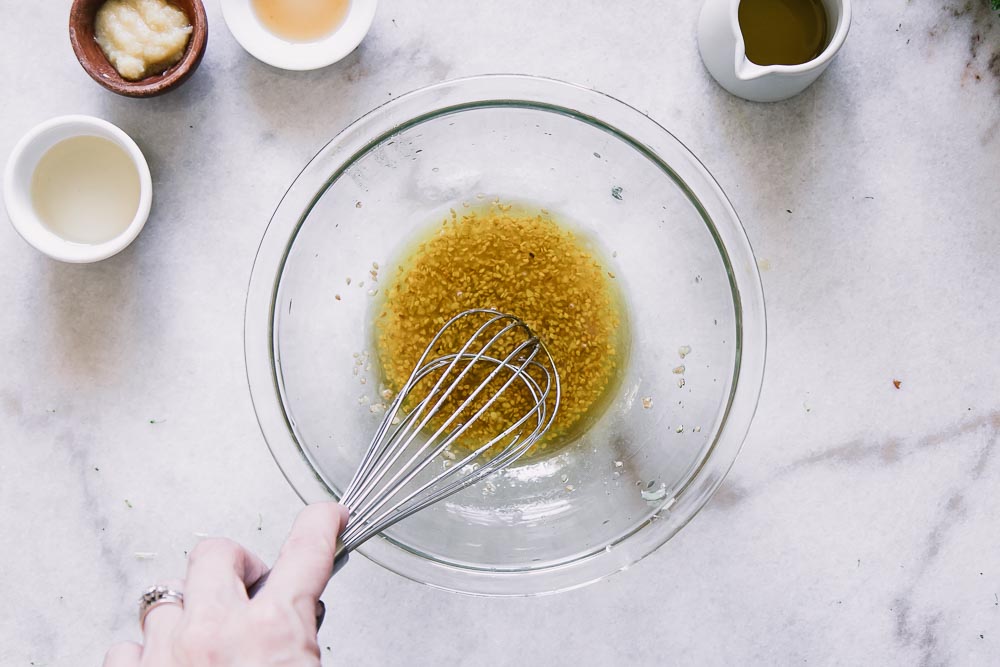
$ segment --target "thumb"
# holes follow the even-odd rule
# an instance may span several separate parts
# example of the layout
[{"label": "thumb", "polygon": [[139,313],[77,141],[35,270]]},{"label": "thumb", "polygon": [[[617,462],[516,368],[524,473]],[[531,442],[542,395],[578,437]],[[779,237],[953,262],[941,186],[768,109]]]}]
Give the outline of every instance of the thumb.
[{"label": "thumb", "polygon": [[[299,513],[275,563],[269,575],[265,594],[271,597],[280,598],[293,602],[306,599],[313,603],[320,597],[332,574],[338,536],[347,523],[348,509],[334,502],[309,505]],[[309,604],[308,608],[311,615],[314,604]]]}]

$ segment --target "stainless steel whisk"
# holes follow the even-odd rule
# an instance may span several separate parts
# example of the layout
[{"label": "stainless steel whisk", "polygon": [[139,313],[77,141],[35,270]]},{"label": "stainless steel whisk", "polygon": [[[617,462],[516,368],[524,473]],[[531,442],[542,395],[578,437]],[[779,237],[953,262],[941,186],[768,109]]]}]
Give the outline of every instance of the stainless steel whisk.
[{"label": "stainless steel whisk", "polygon": [[[474,309],[461,312],[449,320],[429,342],[406,382],[389,405],[357,471],[339,502],[350,510],[350,517],[337,545],[333,574],[346,563],[349,552],[400,520],[507,467],[529,450],[549,429],[557,413],[561,396],[560,380],[557,369],[545,345],[520,318],[489,309]],[[428,468],[497,402],[518,381],[524,386],[534,402],[518,418],[485,442],[478,442],[461,460],[442,460],[442,471],[435,474]],[[448,331],[471,318],[482,320],[458,350],[435,356],[436,347]],[[450,397],[463,402],[436,427],[432,423]],[[491,368],[490,372],[473,387],[462,382],[478,369]],[[250,598],[259,593],[270,575],[266,573],[247,589]],[[421,398],[414,391],[429,375],[433,385]],[[317,603],[317,623],[321,623],[326,607]],[[476,399],[482,396],[486,403],[476,408]]]},{"label": "stainless steel whisk", "polygon": [[[351,513],[338,545],[336,571],[350,552],[378,533],[418,511],[481,480],[515,462],[547,432],[558,411],[561,393],[558,371],[543,342],[519,318],[493,310],[473,308],[452,317],[430,341],[404,385],[391,402],[352,481],[348,485],[340,501]],[[476,442],[473,449],[463,458],[444,464],[441,472],[426,475],[427,468],[476,423],[517,382],[528,391],[534,403],[505,428],[485,442]],[[434,356],[440,340],[453,328],[472,319],[481,321],[459,350]],[[435,427],[432,422],[440,418],[442,407],[448,399],[463,401]],[[491,370],[474,388],[465,378],[486,365]],[[421,398],[414,391],[429,375],[433,385]]]}]

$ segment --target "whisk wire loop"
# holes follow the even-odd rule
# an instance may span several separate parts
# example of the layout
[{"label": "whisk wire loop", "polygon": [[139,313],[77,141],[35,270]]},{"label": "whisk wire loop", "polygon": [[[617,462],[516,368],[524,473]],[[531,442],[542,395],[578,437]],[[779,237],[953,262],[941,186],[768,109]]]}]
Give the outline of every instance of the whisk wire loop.
[{"label": "whisk wire loop", "polygon": [[[516,461],[547,432],[557,414],[561,393],[559,374],[543,342],[519,318],[489,309],[474,309],[454,315],[434,336],[421,355],[407,381],[393,399],[341,501],[350,511],[350,518],[341,539],[345,554],[395,523],[460,490],[478,482]],[[520,414],[472,444],[462,443],[470,451],[458,460],[448,454],[463,436],[471,437],[469,429],[496,406],[503,393],[519,382],[533,402]],[[455,352],[439,354],[439,345],[447,333],[461,321],[471,318],[486,318]],[[427,394],[415,396],[418,385],[438,374]],[[437,460],[444,470],[424,480],[419,478]],[[441,414],[448,400],[461,403],[448,414]],[[483,368],[482,375],[469,375]],[[510,350],[500,355],[493,350]]]},{"label": "whisk wire loop", "polygon": [[[387,439],[383,439],[389,426],[403,405],[403,400],[422,378],[429,374],[421,365],[442,335],[458,318],[449,321],[435,337],[418,361],[417,367],[393,401],[387,414],[371,443],[368,452],[376,454],[363,463],[356,478],[360,482],[357,491],[350,489],[344,494],[345,502],[350,502],[352,490],[359,496],[368,493],[380,474],[384,474],[412,444],[414,440],[425,428],[455,389],[473,368],[476,361],[507,332],[519,325],[515,322],[509,324],[499,332],[478,352],[452,381],[445,393],[437,399],[433,408],[424,415],[425,407],[438,393],[458,362],[482,333],[501,318],[494,317],[480,327],[468,340],[457,355],[453,355],[447,368],[440,376],[424,400],[420,401],[411,413],[414,418],[398,429]],[[467,405],[472,402],[499,370],[499,366],[486,382],[482,383],[426,442],[418,454],[426,449],[458,416]],[[400,447],[395,440],[401,437],[406,438]],[[391,487],[399,478],[394,478],[384,487]],[[415,428],[411,427],[412,420],[421,420]]]},{"label": "whisk wire loop", "polygon": [[[450,416],[412,455],[408,462],[401,466],[383,485],[382,491],[368,498],[357,507],[358,518],[362,520],[367,514],[369,508],[395,494],[395,491],[412,480],[437,456],[457,440],[499,397],[509,386],[519,379],[519,375],[530,361],[526,361],[513,372],[505,384],[468,420],[442,439],[447,429],[465,410],[469,405],[509,363],[519,351],[514,351],[491,372]],[[390,470],[404,452],[409,451],[413,441],[419,434],[419,427],[411,429],[403,445],[394,448],[394,455],[385,459],[377,473],[384,474]],[[518,421],[480,447],[477,451],[485,451],[521,427],[531,416],[530,412]],[[435,409],[450,395],[462,376],[460,375],[444,394]],[[472,357],[470,364],[480,361],[482,357],[481,353]],[[425,426],[433,411],[420,423]],[[371,476],[369,484],[378,478]]]},{"label": "whisk wire loop", "polygon": [[[519,433],[513,433],[531,418],[533,413],[529,412],[501,433],[447,468],[444,472],[409,492],[405,497],[394,502],[380,522],[392,523],[476,482],[500,467],[523,450],[516,446],[519,439],[524,441]],[[452,444],[457,436],[455,431],[432,451],[426,454],[422,448],[402,466],[402,470],[411,470],[404,480],[394,478],[387,483],[392,489],[403,488]],[[475,470],[465,472],[465,466],[472,465],[477,458],[508,436],[512,436],[509,451]],[[535,379],[525,380],[533,397],[537,402],[543,394]],[[374,505],[370,504],[355,515],[358,521],[366,519]],[[455,480],[428,493],[436,486],[464,471],[465,477]],[[546,410],[536,410],[538,422],[544,422]],[[377,499],[383,500],[397,494],[390,491]],[[410,507],[404,507],[424,494],[428,495]],[[345,540],[349,540],[356,530],[345,534]],[[518,379],[519,375],[513,374],[510,381]],[[524,379],[531,376],[520,376]]]}]

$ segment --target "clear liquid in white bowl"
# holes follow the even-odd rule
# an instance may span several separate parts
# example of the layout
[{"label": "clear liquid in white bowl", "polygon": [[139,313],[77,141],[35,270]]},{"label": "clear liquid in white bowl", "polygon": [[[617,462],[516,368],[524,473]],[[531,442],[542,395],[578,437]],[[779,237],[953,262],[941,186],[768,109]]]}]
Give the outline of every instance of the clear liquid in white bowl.
[{"label": "clear liquid in white bowl", "polygon": [[66,241],[84,244],[99,244],[112,240],[124,232],[134,219],[139,206],[140,194],[139,174],[135,164],[127,152],[114,142],[98,136],[78,136],[61,141],[48,150],[39,161],[32,176],[31,197],[36,215],[49,230]]}]

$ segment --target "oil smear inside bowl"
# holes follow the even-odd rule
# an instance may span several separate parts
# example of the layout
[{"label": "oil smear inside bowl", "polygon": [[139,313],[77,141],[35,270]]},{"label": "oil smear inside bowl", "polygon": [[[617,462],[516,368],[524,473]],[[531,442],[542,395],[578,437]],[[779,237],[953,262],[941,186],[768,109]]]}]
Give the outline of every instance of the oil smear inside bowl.
[{"label": "oil smear inside bowl", "polygon": [[252,6],[257,17],[265,28],[277,37],[293,42],[308,42],[320,40],[335,32],[343,23],[350,9],[350,0],[252,0]]},{"label": "oil smear inside bowl", "polygon": [[164,72],[182,59],[193,29],[184,11],[165,0],[106,0],[97,11],[94,27],[96,41],[111,64],[125,80],[135,81]]},{"label": "oil smear inside bowl", "polygon": [[100,244],[119,236],[132,222],[138,210],[140,201],[140,178],[135,163],[126,151],[116,143],[103,137],[91,136],[79,136],[63,140],[44,153],[34,170],[31,183],[31,199],[35,213],[45,227],[64,240],[84,244]]},{"label": "oil smear inside bowl", "polygon": [[[561,377],[562,396],[557,415],[548,434],[527,454],[531,458],[550,454],[584,433],[603,413],[618,389],[628,357],[628,319],[621,287],[604,254],[593,240],[542,210],[496,202],[482,207],[466,209],[434,224],[407,245],[392,269],[375,312],[374,344],[387,392],[399,392],[429,342],[450,318],[467,309],[487,308],[520,317],[545,344]],[[487,410],[457,444],[461,449],[474,450],[530,410],[535,399],[526,391],[515,392]],[[439,341],[434,354],[455,353],[475,330],[476,322],[472,320],[464,327],[457,327]],[[440,414],[449,414],[465,396],[460,393],[452,405],[446,404]]]}]

